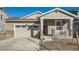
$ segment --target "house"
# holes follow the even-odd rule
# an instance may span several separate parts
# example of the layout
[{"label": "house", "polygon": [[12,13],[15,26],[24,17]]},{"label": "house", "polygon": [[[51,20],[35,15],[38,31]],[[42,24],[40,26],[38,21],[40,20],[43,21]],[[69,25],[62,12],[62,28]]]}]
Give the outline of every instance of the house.
[{"label": "house", "polygon": [[9,17],[5,10],[3,9],[5,8],[0,8],[0,33],[6,28],[7,28],[5,25],[5,19],[9,18]]},{"label": "house", "polygon": [[72,13],[59,8],[56,8],[47,12],[43,13],[39,11],[37,11],[33,13],[26,15],[23,17],[10,17],[5,19],[5,23],[7,24],[7,28],[6,29],[10,31],[12,31],[14,37],[34,37],[39,38],[40,36],[41,40],[45,40],[43,38],[47,36],[60,38],[64,38],[64,36],[67,38],[72,38],[73,36],[73,27],[74,23],[73,23],[75,19],[78,19],[78,16]]}]

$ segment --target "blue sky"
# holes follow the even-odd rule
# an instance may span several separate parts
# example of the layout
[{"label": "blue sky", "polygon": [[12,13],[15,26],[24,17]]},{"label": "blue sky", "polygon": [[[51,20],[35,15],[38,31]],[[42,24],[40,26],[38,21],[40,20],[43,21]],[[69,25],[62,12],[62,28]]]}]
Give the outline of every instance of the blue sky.
[{"label": "blue sky", "polygon": [[[57,8],[55,7],[4,7],[4,9],[8,14],[9,16],[13,17],[18,16],[16,17],[21,17],[33,12],[37,11],[46,12],[52,9]],[[59,7],[65,10],[79,10],[79,7]]]}]

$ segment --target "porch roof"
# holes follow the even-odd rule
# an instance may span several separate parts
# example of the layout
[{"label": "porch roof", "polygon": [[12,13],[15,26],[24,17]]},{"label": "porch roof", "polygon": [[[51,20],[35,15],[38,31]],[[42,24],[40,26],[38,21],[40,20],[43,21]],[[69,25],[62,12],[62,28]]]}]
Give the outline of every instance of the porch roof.
[{"label": "porch roof", "polygon": [[42,15],[38,17],[40,17],[44,16],[52,12],[57,11],[55,12],[60,11],[71,16],[71,17],[78,18],[79,18],[78,16],[69,12],[59,8],[55,8],[55,9],[49,11],[41,14]]}]

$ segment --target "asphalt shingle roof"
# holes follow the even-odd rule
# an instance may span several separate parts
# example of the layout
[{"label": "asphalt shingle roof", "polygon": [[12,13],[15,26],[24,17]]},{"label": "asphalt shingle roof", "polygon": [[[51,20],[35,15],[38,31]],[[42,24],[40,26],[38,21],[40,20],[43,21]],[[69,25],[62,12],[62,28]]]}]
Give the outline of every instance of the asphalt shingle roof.
[{"label": "asphalt shingle roof", "polygon": [[4,20],[20,20],[18,19],[22,17],[20,17],[10,17]]}]

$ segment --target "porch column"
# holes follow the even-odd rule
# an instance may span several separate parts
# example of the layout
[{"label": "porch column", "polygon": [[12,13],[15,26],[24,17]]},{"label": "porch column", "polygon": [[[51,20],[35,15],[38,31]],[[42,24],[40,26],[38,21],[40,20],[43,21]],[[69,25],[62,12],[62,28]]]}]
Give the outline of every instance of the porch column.
[{"label": "porch column", "polygon": [[15,29],[15,24],[13,24],[14,36],[15,37],[16,35],[15,32],[16,34]]},{"label": "porch column", "polygon": [[70,21],[70,36],[72,39],[73,35],[73,18],[71,18]]},{"label": "porch column", "polygon": [[43,39],[43,18],[40,18],[40,39]]}]

